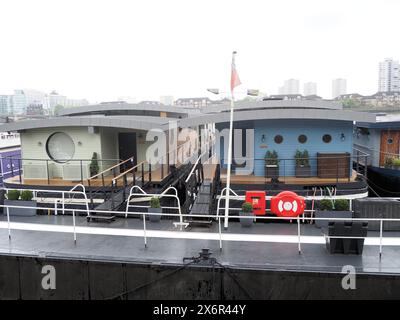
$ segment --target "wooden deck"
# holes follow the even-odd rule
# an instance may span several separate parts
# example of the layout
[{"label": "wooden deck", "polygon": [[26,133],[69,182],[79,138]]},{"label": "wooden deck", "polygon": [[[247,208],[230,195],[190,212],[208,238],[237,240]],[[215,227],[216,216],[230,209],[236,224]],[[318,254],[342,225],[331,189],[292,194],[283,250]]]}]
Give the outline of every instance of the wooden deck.
[{"label": "wooden deck", "polygon": [[[20,185],[18,184],[24,185],[47,186],[74,186],[81,183],[85,186],[89,186],[88,180],[84,178],[83,182],[80,180],[65,180],[60,177],[55,177],[48,180],[46,179],[24,179],[23,174],[20,181],[19,175],[15,176],[4,180],[5,183]],[[156,183],[161,181],[161,168],[152,171],[151,174],[152,178],[152,182],[156,182]],[[102,186],[102,180],[100,177],[95,179],[91,179],[90,184],[92,186]],[[104,181],[105,185],[111,185],[113,177],[112,174],[108,176],[104,177]],[[141,172],[136,172],[136,181],[141,181]],[[128,182],[132,182],[133,178],[132,175],[127,175]],[[148,170],[144,174],[145,181],[148,181]],[[118,185],[122,185],[122,179],[118,180]],[[164,168],[164,178],[166,175],[166,168]]]},{"label": "wooden deck", "polygon": [[[353,169],[351,179],[345,178],[338,178],[340,179],[332,178],[321,178],[315,177],[303,178],[299,178],[291,176],[283,177],[279,177],[279,181],[287,184],[302,185],[310,185],[344,183],[354,182],[357,176],[357,172]],[[262,184],[271,183],[271,179],[267,178],[263,176],[245,175],[239,175],[231,174],[231,184]],[[226,184],[226,168],[221,171],[221,181]]]}]

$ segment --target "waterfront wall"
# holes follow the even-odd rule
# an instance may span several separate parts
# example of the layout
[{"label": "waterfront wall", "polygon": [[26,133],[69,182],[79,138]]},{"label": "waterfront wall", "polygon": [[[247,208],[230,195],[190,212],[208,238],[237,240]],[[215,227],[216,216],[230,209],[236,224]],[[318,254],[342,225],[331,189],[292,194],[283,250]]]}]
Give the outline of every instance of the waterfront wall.
[{"label": "waterfront wall", "polygon": [[[357,290],[343,290],[341,286],[342,274],[318,272],[295,272],[280,270],[260,270],[248,268],[242,269],[235,267],[228,269],[209,266],[194,266],[186,267],[155,264],[89,261],[53,258],[42,258],[22,256],[0,256],[0,299],[103,299],[117,296],[125,292],[130,292],[120,297],[124,299],[220,299],[224,300],[239,299],[400,299],[400,276],[363,274],[357,275]],[[43,290],[42,285],[42,268],[47,265],[55,266],[56,274],[56,290]]]}]

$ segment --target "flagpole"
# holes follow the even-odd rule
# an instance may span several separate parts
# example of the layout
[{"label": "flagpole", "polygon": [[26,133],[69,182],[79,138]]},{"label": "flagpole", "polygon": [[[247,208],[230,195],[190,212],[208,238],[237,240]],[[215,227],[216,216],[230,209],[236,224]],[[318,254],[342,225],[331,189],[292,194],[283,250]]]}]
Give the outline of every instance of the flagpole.
[{"label": "flagpole", "polygon": [[[232,155],[232,151],[233,119],[234,99],[233,88],[231,88],[231,93],[230,114],[230,123],[228,145],[228,154],[227,175],[226,192],[225,211],[224,228],[227,229],[228,227],[229,208],[230,196],[230,187],[231,173]],[[234,58],[236,53],[235,50],[232,54],[232,61],[234,61]]]}]

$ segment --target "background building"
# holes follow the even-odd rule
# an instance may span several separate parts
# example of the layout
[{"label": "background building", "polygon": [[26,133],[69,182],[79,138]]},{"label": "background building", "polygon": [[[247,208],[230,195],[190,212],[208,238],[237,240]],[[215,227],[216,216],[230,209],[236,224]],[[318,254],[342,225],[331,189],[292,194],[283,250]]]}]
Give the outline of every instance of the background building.
[{"label": "background building", "polygon": [[45,106],[45,98],[46,94],[40,91],[28,89],[18,89],[14,91],[13,102],[13,114],[16,115],[26,114],[27,112],[28,106],[37,107],[41,107]]},{"label": "background building", "polygon": [[400,92],[400,69],[399,62],[394,60],[389,57],[382,62],[379,63],[379,85],[378,92]]},{"label": "background building", "polygon": [[346,79],[338,78],[339,79],[334,79],[332,82],[332,98],[336,98],[347,93],[347,83]]},{"label": "background building", "polygon": [[0,95],[0,115],[3,116],[7,116],[13,114],[13,96],[11,95]]},{"label": "background building", "polygon": [[174,97],[172,96],[160,96],[160,102],[165,105],[173,105],[174,103]]},{"label": "background building", "polygon": [[299,94],[299,80],[295,79],[289,79],[284,81],[284,85],[283,86],[279,88],[279,94],[281,95],[285,95],[289,94],[290,95],[295,94]]},{"label": "background building", "polygon": [[308,96],[317,95],[317,84],[314,82],[308,82],[304,84],[304,90],[303,94],[304,96]]},{"label": "background building", "polygon": [[181,98],[175,101],[175,105],[178,106],[189,107],[196,108],[200,108],[205,107],[211,104],[213,102],[207,97],[201,97],[197,98]]}]

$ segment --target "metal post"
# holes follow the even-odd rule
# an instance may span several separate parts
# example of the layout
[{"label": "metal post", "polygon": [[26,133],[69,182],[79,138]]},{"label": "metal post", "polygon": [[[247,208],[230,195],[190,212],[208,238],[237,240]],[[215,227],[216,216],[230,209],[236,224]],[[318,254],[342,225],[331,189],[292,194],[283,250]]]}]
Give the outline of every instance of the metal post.
[{"label": "metal post", "polygon": [[143,226],[144,230],[143,228],[144,234],[144,243],[146,249],[147,247],[147,242],[146,227],[146,215],[147,214],[143,213]]},{"label": "metal post", "polygon": [[10,156],[10,164],[12,176],[14,177],[14,169],[12,160],[12,156]]},{"label": "metal post", "polygon": [[381,260],[382,254],[382,245],[383,229],[383,221],[381,218],[380,223],[380,239],[379,254],[379,260]]},{"label": "metal post", "polygon": [[298,229],[298,251],[300,255],[301,253],[301,237],[300,222],[300,218],[298,215],[297,219]]},{"label": "metal post", "polygon": [[7,213],[7,217],[8,229],[8,237],[10,241],[11,239],[11,235],[10,220],[9,213],[9,209],[8,205],[6,209]]},{"label": "metal post", "polygon": [[21,159],[18,159],[19,166],[18,170],[19,169],[18,171],[19,175],[19,181],[21,185],[22,183],[21,168]]},{"label": "metal post", "polygon": [[50,177],[49,173],[48,160],[46,160],[46,165],[47,179],[48,185],[50,185]]},{"label": "metal post", "polygon": [[339,178],[339,160],[337,157],[337,161],[335,162],[337,162],[336,169],[336,181],[338,184]]},{"label": "metal post", "polygon": [[75,246],[77,241],[76,232],[76,227],[75,214],[75,210],[73,210],[73,228],[74,240]]},{"label": "metal post", "polygon": [[64,216],[65,212],[65,194],[62,190],[62,213]]},{"label": "metal post", "polygon": [[141,168],[141,173],[142,185],[143,187],[144,181],[144,164],[142,161]]},{"label": "metal post", "polygon": [[81,181],[83,185],[83,164],[81,159],[80,161],[80,165],[81,177]]},{"label": "metal post", "polygon": [[221,225],[221,216],[218,215],[218,219],[219,235],[219,242],[220,250],[222,253],[222,240]]}]

